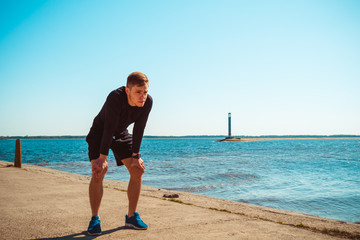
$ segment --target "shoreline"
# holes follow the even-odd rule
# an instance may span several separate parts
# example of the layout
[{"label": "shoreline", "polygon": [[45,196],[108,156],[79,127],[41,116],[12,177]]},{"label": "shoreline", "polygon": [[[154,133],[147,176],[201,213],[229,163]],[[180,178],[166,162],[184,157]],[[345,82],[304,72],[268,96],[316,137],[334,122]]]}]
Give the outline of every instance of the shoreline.
[{"label": "shoreline", "polygon": [[[172,238],[177,239],[205,239],[217,236],[225,236],[230,239],[249,238],[290,239],[337,239],[341,238],[360,239],[360,224],[339,221],[301,213],[276,209],[205,196],[193,193],[164,190],[143,185],[139,206],[139,210],[150,223],[149,230],[140,232],[121,228],[123,223],[119,220],[120,210],[125,211],[127,204],[126,194],[127,182],[104,179],[104,198],[100,215],[104,217],[103,231],[108,233],[99,238],[117,238],[126,236],[136,239]],[[0,209],[4,212],[4,220],[0,224],[3,237],[7,239],[52,238],[70,239],[84,235],[89,219],[89,205],[87,195],[87,190],[90,177],[37,166],[24,164],[21,169],[13,167],[11,162],[0,161],[0,188],[2,192]],[[165,194],[177,194],[180,198],[164,198]],[[67,221],[62,221],[70,218],[75,218],[74,223],[72,219],[70,228]],[[36,220],[40,224],[34,225],[30,223]],[[26,228],[30,224],[34,229]],[[194,228],[194,224],[198,224],[199,228]],[[62,227],[58,228],[59,223]]]},{"label": "shoreline", "polygon": [[321,140],[348,139],[360,139],[360,137],[334,137],[328,136],[330,137],[236,137],[226,138],[218,140],[220,142],[241,142],[260,141],[264,141],[291,140]]}]

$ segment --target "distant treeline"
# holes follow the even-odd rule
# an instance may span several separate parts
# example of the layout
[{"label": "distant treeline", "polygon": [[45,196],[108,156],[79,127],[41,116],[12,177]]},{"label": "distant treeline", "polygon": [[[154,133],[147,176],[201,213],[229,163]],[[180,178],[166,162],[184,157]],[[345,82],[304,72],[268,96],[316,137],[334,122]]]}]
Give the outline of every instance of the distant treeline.
[{"label": "distant treeline", "polygon": [[[232,137],[244,138],[249,137],[270,138],[296,138],[327,137],[360,137],[360,135],[267,135],[255,136],[237,135],[239,136],[234,136]],[[84,136],[79,136],[66,135],[62,136],[0,136],[0,139],[10,140],[15,139],[84,139],[86,138],[85,134]],[[185,136],[144,136],[144,138],[149,138],[147,139],[156,138],[180,138],[178,139],[185,138],[223,138],[228,137],[225,135],[189,135]]]},{"label": "distant treeline", "polygon": [[360,137],[360,135],[343,135],[339,134],[341,135],[270,135],[252,136],[235,136],[238,137],[251,137],[268,138],[305,138],[328,137]]},{"label": "distant treeline", "polygon": [[[315,137],[313,138],[320,137],[360,137],[360,135],[262,135],[258,136],[240,135],[236,135],[238,136],[233,136],[231,137],[238,138],[308,138]],[[185,136],[144,136],[144,138],[222,138],[229,137],[226,135],[189,135]]]}]

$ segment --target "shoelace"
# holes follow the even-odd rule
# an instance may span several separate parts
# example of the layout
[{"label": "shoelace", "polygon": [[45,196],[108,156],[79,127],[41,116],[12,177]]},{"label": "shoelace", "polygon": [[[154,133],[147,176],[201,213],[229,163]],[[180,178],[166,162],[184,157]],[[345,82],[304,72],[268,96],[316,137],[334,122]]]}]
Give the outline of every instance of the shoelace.
[{"label": "shoelace", "polygon": [[135,218],[139,223],[143,223],[143,222],[138,214],[137,216],[136,214]]},{"label": "shoelace", "polygon": [[98,220],[91,220],[91,225],[96,225],[100,223],[100,221]]}]

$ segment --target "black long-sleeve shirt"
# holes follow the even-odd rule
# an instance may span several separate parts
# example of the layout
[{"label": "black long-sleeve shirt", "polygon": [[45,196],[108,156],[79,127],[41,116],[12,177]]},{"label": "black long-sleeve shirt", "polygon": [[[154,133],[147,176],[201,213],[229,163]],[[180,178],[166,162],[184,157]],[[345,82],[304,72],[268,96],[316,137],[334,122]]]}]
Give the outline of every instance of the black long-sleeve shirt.
[{"label": "black long-sleeve shirt", "polygon": [[128,104],[127,95],[125,91],[125,87],[120,87],[109,94],[101,110],[94,120],[87,138],[92,139],[101,139],[100,152],[101,154],[108,155],[111,143],[114,137],[117,139],[122,137],[128,134],[127,127],[134,122],[133,132],[132,147],[132,153],[139,153],[141,142],[148,117],[151,110],[153,101],[149,94],[143,107],[133,107]]}]

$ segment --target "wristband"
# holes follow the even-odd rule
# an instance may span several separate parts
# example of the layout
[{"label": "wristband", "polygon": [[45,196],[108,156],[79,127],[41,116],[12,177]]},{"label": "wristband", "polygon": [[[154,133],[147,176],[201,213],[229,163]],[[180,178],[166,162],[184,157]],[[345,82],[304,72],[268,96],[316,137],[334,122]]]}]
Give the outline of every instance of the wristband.
[{"label": "wristband", "polygon": [[141,154],[139,153],[135,155],[132,155],[132,158],[139,159],[141,158]]}]

